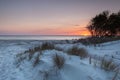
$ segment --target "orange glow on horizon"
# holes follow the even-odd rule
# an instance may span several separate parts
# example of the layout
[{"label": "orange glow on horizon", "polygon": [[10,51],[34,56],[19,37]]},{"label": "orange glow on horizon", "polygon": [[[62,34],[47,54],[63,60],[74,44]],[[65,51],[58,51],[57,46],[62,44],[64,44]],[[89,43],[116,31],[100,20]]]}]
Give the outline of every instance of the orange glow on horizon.
[{"label": "orange glow on horizon", "polygon": [[83,30],[79,31],[76,32],[71,34],[72,36],[72,34],[75,35],[80,35],[87,36],[91,35],[89,31],[88,30],[84,31],[86,30],[81,31]]},{"label": "orange glow on horizon", "polygon": [[[33,27],[31,26],[29,27],[21,26],[21,28],[7,28],[6,31],[3,27],[3,31],[2,29],[1,33],[2,31],[7,33],[10,34],[14,34],[18,35],[16,34],[21,35],[82,35],[86,36],[90,35],[90,33],[85,27],[81,27],[81,26],[85,26],[85,24],[81,25],[83,24],[79,25],[71,26],[67,27],[65,24],[65,26],[57,27],[50,27],[52,28],[46,27],[47,28],[41,27]],[[24,29],[22,28],[24,27]]]},{"label": "orange glow on horizon", "polygon": [[78,29],[74,29],[68,30],[71,32],[67,35],[79,35],[88,36],[92,34],[84,27],[80,27]]}]

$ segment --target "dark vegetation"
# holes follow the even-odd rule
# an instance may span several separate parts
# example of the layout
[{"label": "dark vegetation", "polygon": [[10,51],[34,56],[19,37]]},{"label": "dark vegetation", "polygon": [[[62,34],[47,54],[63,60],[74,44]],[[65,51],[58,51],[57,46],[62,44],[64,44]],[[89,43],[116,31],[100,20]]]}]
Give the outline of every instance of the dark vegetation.
[{"label": "dark vegetation", "polygon": [[73,42],[76,43],[81,43],[85,45],[94,45],[107,42],[120,40],[120,36],[117,36],[113,37],[115,36],[111,37],[104,36],[100,37],[90,37],[83,39],[79,39]]},{"label": "dark vegetation", "polygon": [[111,60],[108,61],[103,58],[103,60],[101,62],[101,68],[107,71],[114,71],[116,67],[116,65],[112,63],[114,62]]},{"label": "dark vegetation", "polygon": [[54,49],[54,44],[52,44],[47,42],[45,43],[44,43],[40,46],[35,47],[31,49],[29,49],[25,51],[22,53],[16,55],[17,61],[16,62],[17,66],[19,66],[21,62],[22,61],[26,59],[28,59],[30,61],[36,53],[39,53],[35,58],[33,65],[34,66],[36,66],[39,62],[40,61],[39,58],[41,54],[42,56],[42,51],[45,50],[50,50]]},{"label": "dark vegetation", "polygon": [[97,35],[97,37],[100,36],[98,37],[105,36],[115,36],[120,35],[120,11],[117,13],[111,13],[111,15],[109,11],[105,11],[97,15],[93,18],[92,19],[90,22],[90,23],[87,28],[90,32],[92,36],[96,37]]},{"label": "dark vegetation", "polygon": [[114,74],[112,78],[109,80],[117,80],[118,77],[118,80],[119,80],[119,65],[116,65],[114,61],[111,59],[112,60],[108,60],[105,56],[103,57],[99,57],[98,59],[98,56],[96,60],[95,57],[93,57],[89,56],[89,63],[94,65],[96,68],[97,66],[106,71],[110,71],[111,73],[111,71],[115,73]]},{"label": "dark vegetation", "polygon": [[50,43],[43,43],[41,46],[41,50],[49,50],[54,49],[54,44]]},{"label": "dark vegetation", "polygon": [[81,59],[86,58],[88,56],[88,52],[83,48],[78,48],[77,46],[73,46],[72,48],[68,50],[68,54],[73,55],[80,56]]},{"label": "dark vegetation", "polygon": [[74,43],[78,43],[79,42],[85,45],[89,45],[93,44],[94,45],[102,43],[111,41],[120,40],[120,11],[116,13],[111,13],[111,15],[109,11],[103,11],[103,12],[97,15],[93,18],[91,20],[88,26],[87,27],[87,28],[91,34],[91,37],[85,38],[86,39],[81,39],[74,41]]},{"label": "dark vegetation", "polygon": [[94,64],[95,68],[97,66],[106,71],[115,71],[119,69],[119,66],[116,64],[115,63],[112,59],[108,59],[108,58],[104,56],[105,57],[95,56],[94,57],[92,56],[93,57],[89,56],[89,62],[90,64]]},{"label": "dark vegetation", "polygon": [[39,54],[34,58],[33,67],[34,67],[39,64],[40,60],[40,54]]},{"label": "dark vegetation", "polygon": [[62,56],[57,54],[53,57],[53,61],[56,68],[57,67],[59,69],[60,69],[64,66],[65,62],[65,58]]}]

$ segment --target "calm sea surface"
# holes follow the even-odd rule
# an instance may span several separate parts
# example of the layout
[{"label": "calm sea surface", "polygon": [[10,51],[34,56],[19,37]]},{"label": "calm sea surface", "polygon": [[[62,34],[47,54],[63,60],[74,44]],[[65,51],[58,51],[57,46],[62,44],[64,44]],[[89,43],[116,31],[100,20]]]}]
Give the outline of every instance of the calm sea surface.
[{"label": "calm sea surface", "polygon": [[85,38],[85,36],[35,36],[37,35],[31,36],[22,36],[24,35],[20,36],[21,35],[17,36],[19,35],[15,36],[17,35],[12,36],[14,35],[10,36],[12,35],[8,36],[8,35],[3,36],[4,35],[0,36],[0,40],[67,40],[78,39]]}]

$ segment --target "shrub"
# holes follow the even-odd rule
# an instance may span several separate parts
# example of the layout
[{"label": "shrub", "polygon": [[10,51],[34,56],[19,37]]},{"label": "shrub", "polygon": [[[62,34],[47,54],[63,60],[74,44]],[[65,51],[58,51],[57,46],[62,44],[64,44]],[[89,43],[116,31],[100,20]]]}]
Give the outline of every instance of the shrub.
[{"label": "shrub", "polygon": [[49,43],[45,42],[47,43],[43,43],[41,46],[41,50],[46,50],[49,49],[47,50],[54,49],[54,44]]},{"label": "shrub", "polygon": [[68,52],[70,55],[74,55],[79,56],[82,58],[84,58],[88,56],[88,52],[83,48],[79,48],[75,46],[72,47],[72,48],[68,50]]},{"label": "shrub", "polygon": [[38,46],[36,47],[35,47],[32,49],[27,50],[23,53],[28,53],[28,57],[30,61],[35,53],[36,52],[41,52],[41,48],[42,47]]},{"label": "shrub", "polygon": [[33,61],[33,66],[36,66],[39,62],[39,58],[41,54],[42,56],[41,47],[40,46],[36,47],[32,48],[34,49],[29,49],[25,51],[22,53],[16,55],[16,58],[15,65],[16,63],[18,68],[22,61],[24,61],[26,59],[30,61],[33,57],[34,59],[34,54],[35,56],[36,52],[39,52],[39,55],[36,56],[34,62]]},{"label": "shrub", "polygon": [[19,53],[21,54],[17,54],[15,58],[16,58],[15,65],[16,63],[16,67],[19,67],[22,61],[23,61],[27,58],[26,53]]},{"label": "shrub", "polygon": [[33,49],[29,49],[28,52],[29,56],[28,54],[29,60],[31,60],[34,54],[35,53]]},{"label": "shrub", "polygon": [[112,63],[114,62],[112,60],[108,61],[103,58],[101,62],[101,68],[105,69],[103,70],[111,71],[109,70],[113,71],[116,67],[116,65]]},{"label": "shrub", "polygon": [[107,37],[104,36],[102,37],[89,37],[81,39],[79,39],[73,42],[76,43],[81,43],[87,46],[88,45],[95,45],[107,42],[120,40],[120,36],[113,37],[109,37],[105,36]]},{"label": "shrub", "polygon": [[64,57],[57,54],[56,54],[53,58],[54,65],[59,69],[60,69],[64,66],[65,62],[65,58]]},{"label": "shrub", "polygon": [[22,61],[26,59],[26,57],[20,56],[21,57],[17,57],[17,58],[16,62],[15,62],[18,67],[20,65]]},{"label": "shrub", "polygon": [[35,47],[34,46],[34,51],[37,51],[35,52],[40,51],[41,51],[41,47],[39,46]]},{"label": "shrub", "polygon": [[40,54],[38,54],[35,58],[34,62],[33,63],[33,67],[34,67],[39,64],[40,59],[39,61]]}]

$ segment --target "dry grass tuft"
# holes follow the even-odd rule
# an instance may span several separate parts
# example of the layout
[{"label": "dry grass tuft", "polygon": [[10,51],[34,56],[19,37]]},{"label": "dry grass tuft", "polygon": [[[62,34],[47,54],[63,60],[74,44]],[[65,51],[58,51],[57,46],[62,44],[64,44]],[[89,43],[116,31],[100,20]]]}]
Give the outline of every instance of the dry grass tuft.
[{"label": "dry grass tuft", "polygon": [[65,58],[64,57],[57,54],[56,54],[53,58],[54,65],[59,69],[60,69],[64,66],[65,62]]},{"label": "dry grass tuft", "polygon": [[33,67],[34,67],[39,64],[40,60],[39,57],[40,59],[40,54],[38,54],[35,58],[35,59],[33,63]]},{"label": "dry grass tuft", "polygon": [[55,48],[54,45],[55,44],[47,43],[48,42],[44,43],[41,45],[41,50],[50,50]]},{"label": "dry grass tuft", "polygon": [[104,57],[101,62],[101,68],[102,68],[107,71],[113,71],[116,67],[116,66],[111,59],[110,61],[104,59]]},{"label": "dry grass tuft", "polygon": [[88,56],[88,52],[83,48],[79,48],[75,46],[72,47],[72,48],[68,50],[68,52],[70,55],[74,55],[79,56],[82,58],[86,58]]}]

